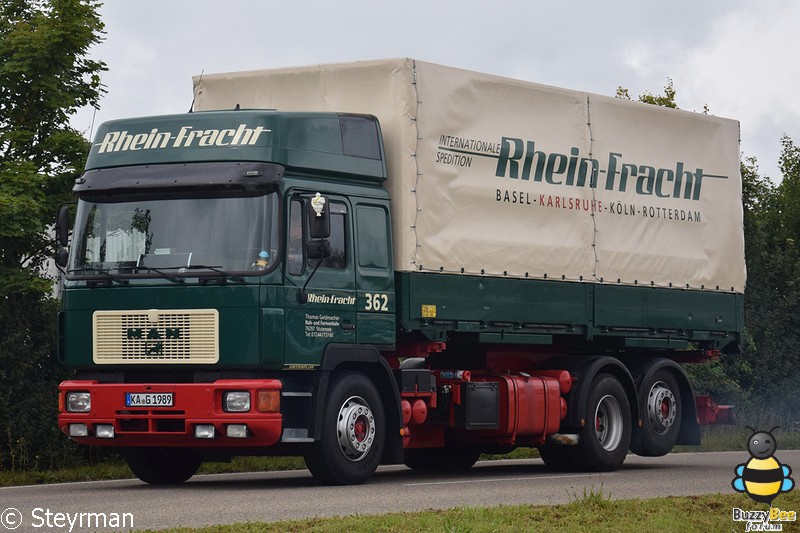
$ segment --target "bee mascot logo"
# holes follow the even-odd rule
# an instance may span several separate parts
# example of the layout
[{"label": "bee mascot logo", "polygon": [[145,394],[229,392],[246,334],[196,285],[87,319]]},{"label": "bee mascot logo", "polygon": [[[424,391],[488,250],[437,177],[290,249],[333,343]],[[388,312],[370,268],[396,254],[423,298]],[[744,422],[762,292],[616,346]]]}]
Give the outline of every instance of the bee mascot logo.
[{"label": "bee mascot logo", "polygon": [[790,476],[792,470],[789,466],[781,464],[774,456],[777,446],[776,440],[772,432],[778,428],[777,426],[768,431],[758,431],[753,428],[745,426],[753,432],[748,441],[748,451],[752,458],[745,463],[738,465],[735,470],[736,476],[731,484],[735,491],[745,493],[752,499],[757,502],[769,504],[782,492],[790,492],[794,487],[794,481]]}]

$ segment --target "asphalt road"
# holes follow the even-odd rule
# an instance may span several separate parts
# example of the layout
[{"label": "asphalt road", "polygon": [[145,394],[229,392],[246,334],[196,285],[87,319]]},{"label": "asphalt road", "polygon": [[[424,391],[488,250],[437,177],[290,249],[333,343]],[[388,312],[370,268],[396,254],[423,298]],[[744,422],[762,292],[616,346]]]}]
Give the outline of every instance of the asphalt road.
[{"label": "asphalt road", "polygon": [[[307,471],[249,473],[196,476],[182,485],[173,487],[152,486],[133,480],[76,483],[36,486],[0,488],[0,533],[10,526],[19,532],[66,531],[78,532],[94,530],[99,517],[81,513],[105,514],[107,520],[119,519],[118,523],[138,529],[209,525],[251,521],[276,521],[299,518],[447,508],[463,506],[491,506],[503,504],[563,504],[586,491],[601,491],[615,499],[719,493],[733,493],[731,486],[736,465],[750,459],[746,451],[672,454],[659,458],[645,458],[629,455],[622,469],[614,473],[592,474],[553,474],[537,459],[480,462],[468,472],[456,475],[424,474],[401,467],[384,467],[365,485],[349,487],[326,487],[318,485]],[[778,450],[776,457],[800,473],[800,450]]]}]

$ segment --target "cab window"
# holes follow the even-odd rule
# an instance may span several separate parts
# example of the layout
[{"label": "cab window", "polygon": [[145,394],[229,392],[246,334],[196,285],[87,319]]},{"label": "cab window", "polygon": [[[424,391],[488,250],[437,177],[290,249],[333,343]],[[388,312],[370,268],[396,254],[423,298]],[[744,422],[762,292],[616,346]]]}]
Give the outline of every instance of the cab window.
[{"label": "cab window", "polygon": [[[305,243],[310,241],[305,221],[304,211],[307,207],[301,199],[293,199],[290,205],[289,230],[287,242],[287,262],[289,275],[303,275],[306,266],[313,269],[317,264],[317,259],[308,258],[305,253]],[[347,224],[347,209],[344,203],[337,202],[331,202],[329,207],[331,219],[331,233],[328,239],[331,249],[331,255],[322,261],[319,268],[338,269],[346,269],[348,260],[346,232]]]},{"label": "cab window", "polygon": [[289,233],[287,247],[287,256],[288,272],[293,275],[299,275],[303,273],[305,261],[303,211],[303,205],[299,198],[291,201],[289,227]]}]

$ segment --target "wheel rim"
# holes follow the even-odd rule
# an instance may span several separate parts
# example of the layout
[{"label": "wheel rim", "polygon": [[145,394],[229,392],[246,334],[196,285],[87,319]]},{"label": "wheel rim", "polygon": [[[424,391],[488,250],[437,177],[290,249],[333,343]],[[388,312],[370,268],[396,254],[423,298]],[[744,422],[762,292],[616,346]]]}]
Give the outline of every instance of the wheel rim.
[{"label": "wheel rim", "polygon": [[613,451],[618,447],[622,439],[623,431],[623,417],[620,405],[616,398],[610,395],[606,395],[600,399],[597,405],[595,413],[595,428],[596,436],[601,447],[607,451]]},{"label": "wheel rim", "polygon": [[676,419],[677,407],[675,396],[664,382],[660,381],[654,384],[650,390],[648,397],[648,403],[647,408],[649,421],[655,432],[660,435],[666,433],[673,425]]},{"label": "wheel rim", "polygon": [[338,441],[342,452],[350,461],[358,461],[368,454],[373,444],[375,436],[375,418],[367,402],[361,397],[355,396],[347,399],[340,408],[337,423]]}]

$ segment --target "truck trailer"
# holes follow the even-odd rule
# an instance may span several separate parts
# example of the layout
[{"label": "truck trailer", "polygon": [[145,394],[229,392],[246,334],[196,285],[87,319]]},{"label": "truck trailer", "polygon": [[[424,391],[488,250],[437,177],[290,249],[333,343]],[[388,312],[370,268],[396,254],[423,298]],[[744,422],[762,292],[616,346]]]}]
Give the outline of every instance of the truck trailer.
[{"label": "truck trailer", "polygon": [[300,455],[315,478],[328,485],[366,482],[380,464],[405,464],[412,468],[449,471],[470,468],[482,453],[506,453],[518,447],[535,447],[553,470],[613,471],[628,454],[663,456],[676,444],[700,444],[699,418],[709,399],[696,396],[682,363],[701,363],[736,350],[742,335],[745,276],[738,123],[732,120],[627,101],[402,58],[198,76],[193,79],[194,105],[190,113],[109,121],[98,129],[83,173],[74,186],[78,208],[58,211],[59,264],[66,270],[59,324],[59,358],[75,375],[60,385],[58,425],[79,444],[119,447],[136,477],[151,484],[182,483],[203,463],[243,455]]}]

